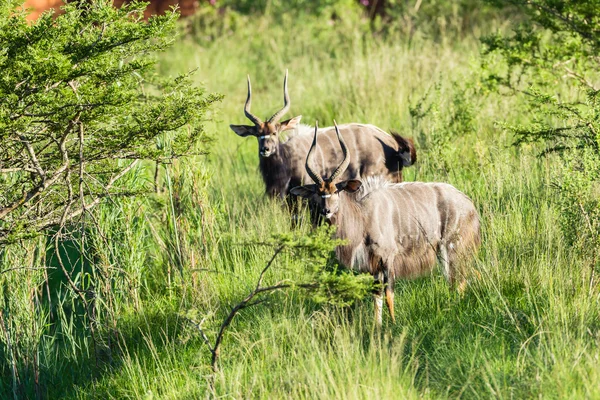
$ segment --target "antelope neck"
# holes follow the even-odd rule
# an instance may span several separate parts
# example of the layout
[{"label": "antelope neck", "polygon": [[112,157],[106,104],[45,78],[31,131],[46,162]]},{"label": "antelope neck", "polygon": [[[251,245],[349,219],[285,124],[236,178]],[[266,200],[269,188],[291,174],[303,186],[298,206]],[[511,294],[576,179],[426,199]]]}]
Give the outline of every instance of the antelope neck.
[{"label": "antelope neck", "polygon": [[347,266],[352,267],[354,263],[354,251],[362,244],[364,240],[363,236],[364,224],[363,216],[361,211],[360,204],[352,196],[347,193],[342,191],[339,197],[339,207],[332,224],[337,227],[336,238],[347,240],[347,244],[340,246],[336,251],[342,263]]},{"label": "antelope neck", "polygon": [[259,166],[263,180],[266,186],[267,193],[271,195],[286,195],[285,191],[289,183],[290,175],[287,163],[287,158],[280,144],[275,148],[275,152],[268,157],[259,157]]}]

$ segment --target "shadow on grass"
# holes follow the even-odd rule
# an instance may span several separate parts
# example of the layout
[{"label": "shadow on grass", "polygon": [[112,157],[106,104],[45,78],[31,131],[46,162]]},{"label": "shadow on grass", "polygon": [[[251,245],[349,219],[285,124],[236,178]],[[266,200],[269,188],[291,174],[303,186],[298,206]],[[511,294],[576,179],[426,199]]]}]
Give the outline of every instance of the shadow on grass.
[{"label": "shadow on grass", "polygon": [[[120,315],[118,322],[110,323],[111,318],[104,311],[92,334],[90,320],[94,313],[93,306],[86,309],[79,296],[72,291],[69,283],[59,264],[54,247],[49,238],[46,257],[48,267],[48,277],[40,291],[43,295],[37,307],[41,316],[46,314],[48,318],[35,318],[40,321],[45,321],[45,326],[38,328],[43,332],[38,343],[35,339],[19,340],[26,344],[12,351],[16,354],[16,364],[13,369],[6,354],[7,349],[0,348],[0,353],[5,359],[0,370],[0,399],[18,398],[22,399],[75,397],[78,387],[86,387],[121,368],[124,354],[137,354],[144,358],[150,354],[144,335],[157,334],[168,335],[169,339],[177,338],[181,330],[181,323],[177,314],[177,304],[171,304],[166,300],[144,303],[145,312],[126,311],[124,317]],[[75,241],[63,240],[60,244],[60,256],[69,275],[78,286],[90,291],[96,289],[88,283],[93,272],[91,265],[81,257]],[[83,295],[90,301],[90,292]],[[19,318],[7,314],[5,318]],[[81,280],[88,279],[87,287]],[[120,314],[124,312],[122,304]]]},{"label": "shadow on grass", "polygon": [[[539,292],[528,296],[524,281],[505,275],[497,282],[476,282],[462,295],[448,288],[441,274],[437,273],[431,277],[410,281],[399,281],[396,286],[397,324],[391,324],[386,314],[381,334],[396,338],[403,337],[407,344],[404,358],[414,366],[416,375],[415,386],[420,390],[450,397],[472,397],[512,393],[520,397],[528,397],[536,392],[532,382],[519,376],[517,361],[522,344],[529,339],[531,348],[537,346],[535,335],[540,311],[546,309],[548,294],[541,288],[528,289]],[[68,327],[57,325],[51,328],[57,333],[52,340],[52,356],[42,360],[38,383],[45,398],[73,398],[80,397],[105,398],[118,395],[120,390],[130,390],[135,384],[118,386],[132,375],[141,381],[157,372],[164,357],[167,365],[182,365],[186,370],[196,368],[195,378],[205,376],[209,368],[209,354],[198,335],[189,337],[179,313],[180,303],[162,298],[144,303],[143,311],[126,313],[114,329],[98,329],[113,340],[95,349],[90,343],[89,330],[83,320],[74,319]],[[360,340],[364,352],[372,351],[380,337],[368,322],[372,312],[371,297],[331,314],[355,333],[355,337]],[[310,314],[324,308],[305,300],[298,304],[290,301],[261,305],[237,318],[235,331],[244,333],[242,326],[252,327],[263,319],[296,318],[295,310],[301,308]],[[335,338],[326,326],[313,334],[322,337],[323,345],[336,346]],[[23,398],[36,398],[32,376],[23,387]],[[65,287],[60,275],[52,276],[54,288]],[[202,384],[195,384],[189,397],[201,396]],[[2,398],[11,398],[10,386],[2,386]],[[227,312],[227,307],[221,307],[216,320]],[[73,314],[83,314],[83,309],[70,309]],[[63,332],[69,327],[70,338]],[[225,367],[236,360],[226,360]],[[145,384],[141,383],[136,388],[143,389]],[[139,365],[135,372],[129,368]],[[6,372],[3,381],[9,382]],[[74,351],[72,346],[83,346]],[[78,265],[83,271],[86,265]]]},{"label": "shadow on grass", "polygon": [[[167,351],[167,343],[176,342],[182,332],[181,325],[181,319],[178,315],[176,305],[165,303],[161,307],[157,306],[143,312],[131,314],[127,318],[120,322],[118,328],[106,333],[104,337],[112,336],[111,346],[107,345],[106,341],[96,349],[95,354],[89,354],[76,363],[64,364],[60,371],[48,371],[44,380],[47,384],[48,398],[78,398],[83,392],[87,398],[108,398],[115,395],[114,391],[110,390],[110,385],[101,384],[103,380],[115,375],[119,375],[130,357],[151,362],[159,355]],[[158,335],[162,340],[156,340]]]}]

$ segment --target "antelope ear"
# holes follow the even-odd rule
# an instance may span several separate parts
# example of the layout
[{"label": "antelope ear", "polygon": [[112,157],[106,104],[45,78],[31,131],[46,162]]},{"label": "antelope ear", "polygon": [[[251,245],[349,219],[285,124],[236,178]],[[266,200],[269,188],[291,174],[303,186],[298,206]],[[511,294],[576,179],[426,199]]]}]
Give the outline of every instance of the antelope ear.
[{"label": "antelope ear", "polygon": [[230,128],[238,135],[242,137],[251,136],[256,136],[256,133],[255,126],[241,125],[230,125]]},{"label": "antelope ear", "polygon": [[359,190],[362,185],[362,183],[360,180],[356,180],[352,179],[353,180],[348,180],[341,182],[336,185],[339,191],[344,190],[350,193],[353,193]]},{"label": "antelope ear", "polygon": [[300,121],[302,117],[301,115],[285,121],[284,121],[280,123],[280,130],[278,131],[282,132],[288,130],[294,129],[296,126]]},{"label": "antelope ear", "polygon": [[316,185],[312,184],[314,185],[299,186],[295,187],[290,190],[291,195],[299,196],[305,198],[311,197],[316,191]]},{"label": "antelope ear", "polygon": [[402,162],[403,166],[407,167],[413,165],[417,160],[417,156],[413,141],[412,139],[408,138],[401,138],[403,143],[397,139],[400,145],[399,151],[399,155]]}]

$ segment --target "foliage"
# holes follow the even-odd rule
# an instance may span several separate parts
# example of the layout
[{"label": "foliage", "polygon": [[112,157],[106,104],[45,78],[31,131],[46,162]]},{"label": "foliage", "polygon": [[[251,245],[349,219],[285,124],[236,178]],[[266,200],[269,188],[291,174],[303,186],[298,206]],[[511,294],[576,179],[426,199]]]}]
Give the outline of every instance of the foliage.
[{"label": "foliage", "polygon": [[216,5],[230,8],[241,13],[247,14],[251,13],[264,14],[271,14],[276,16],[283,13],[306,14],[320,15],[325,14],[329,14],[336,9],[340,9],[344,7],[352,7],[357,5],[355,0],[327,0],[323,1],[307,0],[290,0],[292,1],[279,0],[217,0]]},{"label": "foliage", "polygon": [[[498,22],[512,13],[512,9],[508,7],[496,7],[473,0],[447,1],[367,0],[295,0],[291,1],[271,0],[219,0],[209,2],[215,7],[204,7],[194,19],[200,20],[203,29],[200,36],[211,34],[211,30],[223,24],[235,29],[241,21],[238,16],[249,16],[251,21],[259,16],[266,15],[281,24],[300,23],[318,18],[330,24],[341,19],[352,19],[356,25],[359,19],[369,23],[369,30],[364,35],[375,33],[395,37],[412,38],[414,34],[425,35],[441,39],[447,36],[469,35],[480,29],[488,31],[494,24],[489,22]],[[216,13],[215,23],[206,23],[205,16]]]},{"label": "foliage", "polygon": [[580,247],[587,250],[592,257],[590,261],[591,268],[598,268],[598,249],[600,249],[600,158],[597,152],[590,148],[584,148],[577,152],[568,152],[563,156],[565,175],[561,183],[559,203],[563,217],[561,221],[568,238],[575,242]]},{"label": "foliage", "polygon": [[304,276],[304,278],[295,282],[292,281],[292,285],[308,289],[306,295],[318,303],[326,303],[341,306],[347,306],[363,298],[375,288],[372,276],[365,274],[358,275],[350,272],[337,261],[333,253],[334,248],[344,242],[338,239],[332,239],[335,229],[328,226],[322,226],[309,235],[302,233],[291,234],[287,233],[274,236],[271,240],[272,245],[278,247],[282,246],[292,252],[294,256],[305,266],[306,270],[292,275]]},{"label": "foliage", "polygon": [[[560,152],[562,169],[558,182],[562,222],[568,238],[595,252],[599,243],[597,239],[600,235],[600,215],[597,183],[600,169],[600,86],[598,73],[600,44],[600,1],[579,2],[570,1],[541,0],[537,1],[512,1],[529,19],[516,27],[512,35],[497,34],[484,38],[486,61],[491,62],[498,56],[504,66],[492,68],[488,78],[488,83],[499,90],[508,90],[508,94],[527,96],[528,111],[532,116],[532,122],[524,125],[504,124],[505,128],[514,133],[516,145],[539,142],[544,144],[543,154]],[[556,84],[564,80],[569,85],[566,93],[561,85]]]},{"label": "foliage", "polygon": [[[144,5],[136,1],[116,10],[109,1],[77,2],[64,5],[64,14],[54,16],[50,11],[32,23],[27,22],[24,13],[14,10],[21,1],[3,2],[0,14],[0,98],[0,238],[0,243],[15,241],[82,216],[107,196],[130,196],[147,189],[142,185],[137,188],[119,186],[124,176],[142,159],[164,163],[186,154],[204,152],[195,144],[206,140],[201,124],[207,110],[219,98],[191,85],[189,76],[185,74],[174,79],[154,76],[152,69],[155,62],[150,54],[163,50],[173,43],[177,13],[151,18],[146,24],[142,19]],[[168,132],[171,136],[167,146],[157,146],[156,138]]]},{"label": "foliage", "polygon": [[[196,327],[202,339],[208,347],[211,353],[211,367],[214,373],[218,371],[217,362],[221,353],[221,346],[225,333],[238,313],[245,309],[262,303],[275,292],[295,288],[301,288],[311,297],[320,303],[327,303],[339,305],[351,305],[354,301],[364,298],[374,287],[372,277],[368,275],[354,276],[346,271],[339,273],[329,273],[325,269],[335,247],[343,242],[332,239],[334,230],[322,225],[314,234],[306,235],[278,234],[272,236],[266,244],[275,248],[271,257],[262,270],[254,288],[247,296],[237,302],[226,317],[221,323],[213,342],[208,338],[201,323],[196,322],[193,318],[199,314],[198,310],[187,310],[185,317],[189,322]],[[310,282],[303,281],[304,274],[301,270],[291,274],[294,278],[289,278],[270,285],[264,283],[265,276],[269,273],[277,257],[286,250],[291,251],[304,262],[308,264]],[[214,381],[210,378],[210,389],[214,391]]]},{"label": "foliage", "polygon": [[456,154],[462,151],[461,146],[458,145],[462,139],[477,129],[475,118],[475,103],[473,99],[476,92],[470,83],[454,81],[449,83],[452,93],[449,98],[442,93],[442,84],[438,81],[433,84],[409,106],[412,130],[420,146],[419,148],[422,160],[436,160],[428,167],[446,173],[451,169],[450,163],[456,162]]},{"label": "foliage", "polygon": [[[29,22],[20,7],[23,1],[11,0],[0,4],[0,211],[0,334],[1,374],[12,379],[2,390],[16,398],[38,396],[46,383],[37,379],[47,359],[38,357],[40,349],[53,348],[56,356],[71,344],[82,350],[64,359],[65,363],[81,359],[92,349],[96,360],[113,357],[115,312],[139,303],[143,264],[147,257],[140,243],[145,234],[138,220],[126,225],[118,212],[105,219],[104,200],[120,198],[119,205],[127,209],[125,198],[151,191],[153,180],[140,177],[144,160],[151,160],[157,169],[181,156],[205,153],[208,138],[203,129],[207,112],[222,96],[209,94],[192,84],[190,74],[185,72],[175,78],[155,75],[156,54],[173,45],[177,27],[177,12],[143,21],[144,3],[134,2],[116,10],[110,1],[73,2],[65,5],[62,14],[45,13],[36,22]],[[142,252],[124,260],[124,248]],[[120,229],[106,229],[107,219],[120,225]],[[120,261],[127,262],[127,269],[113,266]],[[90,371],[82,367],[80,374]]]},{"label": "foliage", "polygon": [[507,8],[492,7],[479,1],[471,0],[447,1],[443,0],[431,1],[382,0],[360,0],[360,3],[373,21],[374,30],[393,35],[399,34],[404,37],[412,38],[415,34],[422,35],[429,35],[437,40],[443,39],[446,35],[455,37],[471,34],[478,30],[486,30],[496,22],[502,20],[511,14],[511,10]]}]

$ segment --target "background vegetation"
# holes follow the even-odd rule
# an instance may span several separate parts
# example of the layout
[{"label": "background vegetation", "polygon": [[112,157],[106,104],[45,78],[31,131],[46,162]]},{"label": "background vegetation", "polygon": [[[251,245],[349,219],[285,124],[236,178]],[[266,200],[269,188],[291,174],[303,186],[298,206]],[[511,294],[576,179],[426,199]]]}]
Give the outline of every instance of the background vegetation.
[{"label": "background vegetation", "polygon": [[[597,278],[598,183],[598,133],[596,30],[591,28],[592,41],[572,30],[574,23],[549,25],[541,9],[514,2],[510,9],[464,2],[390,2],[387,15],[369,19],[368,8],[354,1],[288,2],[246,2],[233,0],[202,9],[196,18],[185,21],[175,45],[158,56],[158,73],[166,78],[196,70],[190,79],[208,92],[225,95],[203,125],[213,140],[209,155],[176,160],[157,169],[154,162],[144,162],[124,177],[124,187],[155,191],[133,198],[114,198],[99,205],[92,215],[96,223],[84,226],[85,237],[64,237],[57,247],[53,233],[1,247],[0,260],[0,389],[2,398],[196,398],[200,397],[397,398],[591,398],[600,397],[600,293]],[[304,123],[342,121],[369,122],[416,139],[419,163],[406,171],[406,180],[448,181],[469,195],[478,207],[483,223],[483,246],[474,266],[480,274],[463,296],[449,289],[441,276],[396,284],[396,325],[385,319],[382,331],[374,329],[372,304],[368,297],[349,306],[332,305],[321,296],[306,297],[301,286],[270,294],[262,304],[241,311],[225,334],[217,370],[210,369],[210,346],[229,309],[250,293],[278,243],[285,241],[297,250],[279,254],[265,277],[264,285],[307,281],[324,260],[301,249],[323,242],[325,233],[313,234],[305,222],[292,230],[287,214],[278,203],[264,198],[255,140],[238,138],[227,124],[244,123],[245,75],[253,80],[253,113],[266,116],[281,106],[281,83],[286,67],[290,72],[291,116],[302,114]],[[93,282],[100,294],[92,304],[83,302],[58,269],[58,255],[67,263],[69,275],[76,282]],[[557,11],[576,21],[597,21],[594,10],[565,8]],[[564,129],[585,121],[584,128]]]}]

